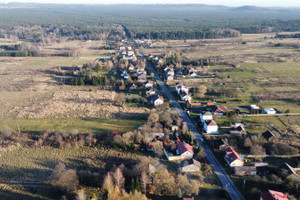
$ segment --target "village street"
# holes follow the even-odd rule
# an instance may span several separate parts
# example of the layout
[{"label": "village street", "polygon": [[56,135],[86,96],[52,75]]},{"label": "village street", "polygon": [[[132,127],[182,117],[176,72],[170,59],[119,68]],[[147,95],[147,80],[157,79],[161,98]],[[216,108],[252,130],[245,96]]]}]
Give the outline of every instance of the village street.
[{"label": "village street", "polygon": [[[213,169],[220,180],[223,186],[223,187],[228,193],[233,200],[244,200],[244,198],[236,187],[233,182],[222,167],[213,154],[209,148],[201,141],[201,137],[202,137],[197,130],[196,126],[192,123],[186,112],[181,107],[177,100],[173,96],[168,88],[158,75],[153,67],[150,63],[146,62],[147,66],[149,67],[155,78],[158,84],[161,88],[162,89],[162,93],[169,99],[173,106],[176,110],[183,121],[187,123],[189,131],[193,134],[194,138],[194,139],[198,141],[200,146],[202,147],[204,152],[207,156],[207,158]],[[136,49],[139,53],[142,59],[144,59],[143,53],[139,51],[133,42],[132,40],[131,42]]]}]

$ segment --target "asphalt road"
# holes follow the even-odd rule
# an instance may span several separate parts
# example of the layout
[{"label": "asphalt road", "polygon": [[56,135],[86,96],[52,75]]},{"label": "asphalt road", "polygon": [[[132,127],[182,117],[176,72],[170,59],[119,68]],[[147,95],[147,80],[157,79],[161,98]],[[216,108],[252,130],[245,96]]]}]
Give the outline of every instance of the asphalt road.
[{"label": "asphalt road", "polygon": [[[197,140],[202,148],[204,152],[207,156],[207,159],[211,165],[216,174],[220,180],[222,184],[224,189],[227,191],[230,196],[232,200],[244,200],[244,198],[236,187],[232,180],[230,178],[215,157],[211,151],[200,139],[202,137],[197,130],[196,126],[192,123],[186,112],[186,111],[183,110],[178,102],[174,97],[170,91],[165,84],[158,75],[154,68],[150,63],[146,62],[147,66],[149,67],[155,78],[157,82],[162,89],[162,93],[164,93],[166,97],[170,100],[173,106],[179,114],[183,121],[187,123],[189,131],[193,134],[195,140]],[[140,54],[141,58],[145,59],[144,58],[143,54],[138,50],[139,54]],[[135,47],[137,49],[135,45],[132,43]]]}]

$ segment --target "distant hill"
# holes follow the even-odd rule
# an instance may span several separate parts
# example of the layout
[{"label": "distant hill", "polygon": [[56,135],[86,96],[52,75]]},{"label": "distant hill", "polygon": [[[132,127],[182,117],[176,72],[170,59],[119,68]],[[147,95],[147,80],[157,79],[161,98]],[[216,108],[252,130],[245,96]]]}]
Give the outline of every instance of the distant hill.
[{"label": "distant hill", "polygon": [[234,8],[233,9],[233,10],[238,11],[256,11],[254,12],[261,11],[270,11],[270,9],[268,8],[259,7],[248,5],[243,6]]}]

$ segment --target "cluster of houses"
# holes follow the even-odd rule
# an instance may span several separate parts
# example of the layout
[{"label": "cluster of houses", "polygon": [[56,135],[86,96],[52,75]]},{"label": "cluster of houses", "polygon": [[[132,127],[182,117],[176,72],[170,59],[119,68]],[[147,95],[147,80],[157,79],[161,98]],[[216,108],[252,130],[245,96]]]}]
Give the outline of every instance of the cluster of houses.
[{"label": "cluster of houses", "polygon": [[141,45],[145,47],[154,47],[156,43],[154,41],[147,39],[149,40],[143,40],[137,39],[135,40],[134,40],[136,44]]},{"label": "cluster of houses", "polygon": [[116,44],[118,47],[119,52],[120,50],[119,54],[122,55],[124,60],[128,60],[137,61],[137,58],[132,48],[129,44],[127,45],[126,46],[126,41],[119,41],[121,42],[117,42]]},{"label": "cluster of houses", "polygon": [[[278,112],[273,108],[264,108],[262,113],[264,114],[268,114],[273,115],[271,114],[275,114]],[[250,111],[258,112],[261,108],[258,106],[254,104],[252,105],[250,105]]]},{"label": "cluster of houses", "polygon": [[217,134],[218,132],[218,126],[216,122],[213,118],[214,115],[224,115],[224,113],[228,110],[227,107],[218,105],[209,105],[205,107],[205,108],[200,114],[200,120],[203,126],[204,131],[208,134]]},{"label": "cluster of houses", "polygon": [[138,85],[143,87],[147,96],[149,96],[147,99],[149,104],[155,106],[162,105],[164,102],[164,97],[160,95],[156,93],[158,92],[154,89],[154,85],[152,80],[148,80],[147,72],[145,68],[145,67],[138,65],[136,66],[132,64],[132,63],[137,62],[137,58],[135,54],[134,55],[134,51],[127,41],[123,40],[121,41],[116,43],[117,46],[120,51],[119,54],[123,56],[122,60],[128,60],[132,62],[127,67],[123,69],[122,70],[120,75],[122,79],[127,80],[131,77],[129,73],[134,74],[136,74],[136,83],[132,83],[129,88],[129,90],[135,90],[139,88]]}]

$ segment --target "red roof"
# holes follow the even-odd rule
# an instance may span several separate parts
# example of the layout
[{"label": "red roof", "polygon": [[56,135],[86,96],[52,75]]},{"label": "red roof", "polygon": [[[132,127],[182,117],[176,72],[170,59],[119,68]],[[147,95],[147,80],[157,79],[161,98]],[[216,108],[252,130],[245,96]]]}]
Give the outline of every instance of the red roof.
[{"label": "red roof", "polygon": [[207,102],[207,105],[214,105],[214,102]]},{"label": "red roof", "polygon": [[218,113],[222,113],[227,111],[229,109],[225,106],[216,105],[215,110],[214,108],[214,112]]},{"label": "red roof", "polygon": [[226,157],[229,163],[231,163],[238,159],[242,161],[243,162],[242,158],[241,158],[237,152],[231,147],[229,147],[225,150],[226,156],[224,157]]},{"label": "red roof", "polygon": [[272,190],[268,190],[268,192],[264,193],[261,194],[262,199],[265,200],[288,200],[287,196],[289,195],[284,194],[281,192],[274,191]]},{"label": "red roof", "polygon": [[217,126],[217,123],[213,120],[210,120],[206,121],[207,126]]},{"label": "red roof", "polygon": [[116,131],[112,131],[111,134],[114,135],[120,135],[120,133]]},{"label": "red roof", "polygon": [[194,148],[190,145],[184,142],[181,142],[177,144],[177,148],[179,152],[179,154],[182,154],[186,152],[187,151],[188,151],[192,154],[194,154],[193,149]]}]

